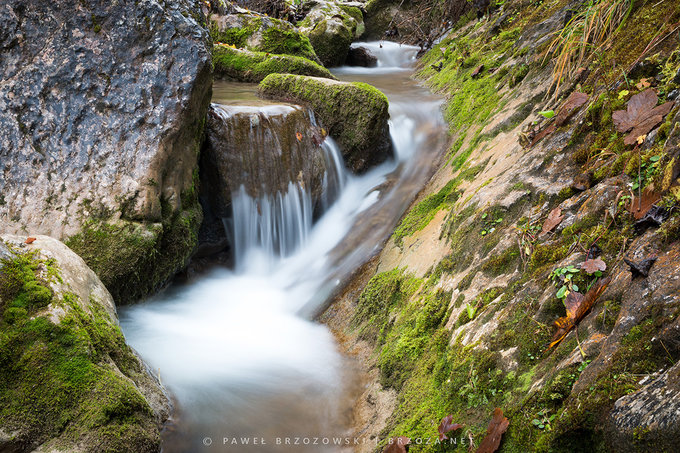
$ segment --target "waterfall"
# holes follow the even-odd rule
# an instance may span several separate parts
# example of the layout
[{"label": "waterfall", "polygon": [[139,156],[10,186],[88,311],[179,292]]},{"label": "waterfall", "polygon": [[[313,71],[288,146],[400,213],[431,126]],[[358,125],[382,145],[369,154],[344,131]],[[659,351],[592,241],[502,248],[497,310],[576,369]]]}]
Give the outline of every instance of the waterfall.
[{"label": "waterfall", "polygon": [[318,125],[311,110],[291,105],[238,106],[213,104],[208,123],[209,132],[208,163],[212,168],[212,211],[221,216],[228,236],[231,240],[236,268],[241,269],[248,260],[257,257],[260,264],[272,264],[280,257],[289,256],[304,244],[312,228],[313,219],[329,208],[341,193],[347,176],[339,149]]}]

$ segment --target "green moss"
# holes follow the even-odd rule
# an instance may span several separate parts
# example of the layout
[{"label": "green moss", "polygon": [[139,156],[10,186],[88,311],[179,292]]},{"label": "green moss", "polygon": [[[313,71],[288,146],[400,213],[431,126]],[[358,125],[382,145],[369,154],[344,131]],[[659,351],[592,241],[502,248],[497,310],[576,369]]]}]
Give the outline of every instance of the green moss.
[{"label": "green moss", "polygon": [[374,87],[360,82],[346,83],[321,80],[315,78],[289,74],[270,74],[259,84],[259,94],[264,97],[306,104],[310,105],[329,133],[339,144],[348,167],[355,170],[365,169],[369,166],[383,161],[389,153],[387,121],[389,117],[388,108],[389,104],[386,96]]},{"label": "green moss", "polygon": [[396,244],[401,247],[403,244],[403,238],[421,230],[426,227],[439,210],[444,209],[454,203],[458,198],[460,193],[454,189],[457,185],[457,180],[451,180],[441,189],[435,194],[430,195],[413,207],[395,230],[393,237]]},{"label": "green moss", "polygon": [[216,77],[222,77],[245,82],[261,82],[268,74],[283,73],[307,75],[332,79],[335,78],[327,69],[312,61],[302,57],[287,55],[269,55],[263,52],[255,52],[231,48],[226,46],[216,45],[213,51],[213,61]]},{"label": "green moss", "polygon": [[336,27],[332,33],[329,29],[327,21],[324,19],[316,24],[312,30],[308,33],[308,37],[315,52],[323,64],[328,67],[339,66],[343,64],[347,56],[351,44],[354,38],[355,28],[348,28],[346,24],[340,27]]},{"label": "green moss", "polygon": [[[40,289],[40,305],[16,306],[6,310],[0,325],[0,425],[10,432],[18,432],[17,442],[37,445],[54,438],[59,438],[58,445],[97,445],[97,451],[116,452],[150,452],[157,450],[159,442],[158,433],[151,409],[137,388],[127,378],[114,373],[115,367],[130,378],[143,371],[132,351],[126,344],[119,327],[112,322],[109,315],[97,301],[89,301],[89,314],[83,310],[76,295],[68,292],[57,298],[39,277],[49,265],[54,271],[54,264],[50,264],[33,253],[18,254],[16,259],[3,262],[0,271],[0,297],[2,301],[17,305],[24,305],[23,297]],[[61,307],[66,313],[58,326],[35,312],[48,303]],[[113,429],[123,432],[122,425],[130,428],[124,436],[110,435]]]},{"label": "green moss", "polygon": [[487,259],[481,267],[482,271],[494,276],[496,276],[513,271],[515,270],[519,262],[519,250],[514,247],[510,247],[499,255]]}]

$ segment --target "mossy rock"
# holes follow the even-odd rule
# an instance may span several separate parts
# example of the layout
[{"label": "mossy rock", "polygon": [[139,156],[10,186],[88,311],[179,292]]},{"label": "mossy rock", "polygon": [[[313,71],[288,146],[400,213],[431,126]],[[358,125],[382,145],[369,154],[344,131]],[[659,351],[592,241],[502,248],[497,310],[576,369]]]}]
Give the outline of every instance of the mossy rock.
[{"label": "mossy rock", "polygon": [[214,46],[213,59],[216,76],[243,82],[261,82],[268,74],[281,73],[306,75],[336,79],[325,67],[305,58],[288,55],[270,55],[263,52],[256,52],[239,49],[219,44]]},{"label": "mossy rock", "polygon": [[262,97],[310,105],[330,135],[339,143],[346,164],[352,171],[360,173],[384,161],[392,155],[392,145],[389,133],[388,120],[388,98],[381,92],[368,84],[356,82],[349,83],[320,78],[286,74],[270,74],[260,84],[258,94]]},{"label": "mossy rock", "polygon": [[21,246],[26,237],[4,236],[13,255],[0,261],[0,445],[7,451],[32,451],[37,448],[44,451],[95,452],[157,452],[160,447],[160,430],[169,413],[169,401],[157,379],[149,374],[145,365],[127,344],[118,325],[113,300],[101,282],[82,259],[57,240],[46,236],[39,236],[31,246]]},{"label": "mossy rock", "polygon": [[362,36],[364,32],[363,14],[360,9],[349,5],[343,5],[338,2],[330,1],[315,1],[313,6],[303,21],[299,23],[300,31],[309,37],[311,44],[322,63],[328,67],[344,65],[352,41]]},{"label": "mossy rock", "polygon": [[118,304],[127,304],[148,296],[157,291],[187,265],[190,256],[198,245],[198,232],[203,216],[195,193],[189,196],[191,201],[182,211],[165,215],[161,223],[146,223],[123,220],[113,221],[93,220],[84,224],[80,232],[70,237],[65,241],[68,246],[80,255],[106,286]]},{"label": "mossy rock", "polygon": [[262,52],[280,55],[290,55],[305,58],[320,63],[308,37],[302,34],[290,23],[277,19],[265,16],[250,14],[235,14],[226,16],[214,15],[210,16],[210,32],[213,42],[225,44],[257,52]]}]

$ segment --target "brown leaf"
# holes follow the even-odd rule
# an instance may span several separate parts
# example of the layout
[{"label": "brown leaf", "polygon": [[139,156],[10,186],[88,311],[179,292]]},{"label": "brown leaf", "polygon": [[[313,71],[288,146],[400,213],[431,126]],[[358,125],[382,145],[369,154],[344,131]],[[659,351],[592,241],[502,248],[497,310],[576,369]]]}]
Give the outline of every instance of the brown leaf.
[{"label": "brown leaf", "polygon": [[579,92],[572,92],[572,93],[562,106],[560,108],[559,112],[555,118],[555,123],[556,127],[561,127],[569,118],[573,113],[587,102],[589,98],[587,94]]},{"label": "brown leaf", "polygon": [[636,220],[643,218],[650,210],[654,204],[661,199],[660,195],[649,188],[646,188],[642,193],[640,197],[636,197],[634,193],[629,206],[629,210]]},{"label": "brown leaf", "polygon": [[609,277],[598,281],[585,295],[580,293],[573,291],[568,294],[565,300],[566,312],[566,316],[559,318],[555,323],[557,330],[552,339],[548,349],[550,349],[559,344],[568,333],[577,325],[593,306],[597,300],[607,287],[611,280]]},{"label": "brown leaf", "polygon": [[623,133],[633,130],[629,135],[625,137],[624,142],[627,146],[635,143],[639,137],[647,134],[657,125],[662,122],[664,117],[669,113],[673,106],[673,102],[668,102],[657,107],[658,97],[653,89],[648,89],[632,97],[627,104],[627,110],[618,110],[613,113],[612,118],[615,126],[618,132]]},{"label": "brown leaf", "polygon": [[448,438],[446,435],[446,433],[457,430],[463,427],[463,424],[452,423],[453,415],[449,415],[442,418],[441,422],[438,428],[439,440],[447,440]]},{"label": "brown leaf", "polygon": [[487,430],[487,434],[476,451],[476,453],[492,453],[496,451],[500,445],[501,439],[504,432],[508,429],[509,421],[503,414],[503,411],[499,408],[495,408],[492,419],[489,424]]},{"label": "brown leaf", "polygon": [[410,444],[410,438],[402,436],[396,437],[389,439],[387,444],[383,450],[383,453],[407,453],[406,445]]},{"label": "brown leaf", "polygon": [[605,271],[607,267],[605,262],[600,258],[594,259],[588,259],[583,263],[582,263],[581,267],[587,274],[592,274],[598,271]]},{"label": "brown leaf", "polygon": [[474,78],[480,75],[483,70],[485,69],[484,65],[480,65],[471,73],[471,77]]},{"label": "brown leaf", "polygon": [[36,242],[36,238],[34,237],[29,237],[25,240],[25,244],[32,244],[35,240]]},{"label": "brown leaf", "polygon": [[300,142],[301,142],[303,138],[303,137],[302,133],[298,132],[296,132],[296,137],[299,143]]},{"label": "brown leaf", "polygon": [[642,90],[650,87],[651,85],[650,79],[646,78],[644,78],[640,80],[640,81],[636,86],[637,89]]},{"label": "brown leaf", "polygon": [[542,235],[546,234],[551,231],[561,223],[565,216],[561,214],[561,210],[559,207],[555,207],[549,214],[546,220],[545,220],[541,234]]},{"label": "brown leaf", "polygon": [[557,128],[562,126],[572,115],[576,111],[588,101],[589,97],[587,94],[578,92],[573,92],[560,108],[558,113],[555,117],[554,121],[545,129],[538,133],[534,138],[531,144],[532,148],[537,143],[547,136],[555,132]]}]

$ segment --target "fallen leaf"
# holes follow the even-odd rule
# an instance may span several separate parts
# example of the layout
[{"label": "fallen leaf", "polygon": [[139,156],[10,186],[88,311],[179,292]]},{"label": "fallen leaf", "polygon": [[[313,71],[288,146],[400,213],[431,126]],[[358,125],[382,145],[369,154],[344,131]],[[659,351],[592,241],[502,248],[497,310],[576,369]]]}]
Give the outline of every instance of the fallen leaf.
[{"label": "fallen leaf", "polygon": [[639,137],[647,134],[657,125],[662,122],[664,117],[669,113],[673,106],[673,102],[668,102],[657,107],[658,97],[653,89],[648,89],[630,98],[627,104],[627,109],[615,111],[612,116],[614,124],[618,132],[623,133],[631,131],[624,139],[624,144],[629,145],[634,144]]},{"label": "fallen leaf", "polygon": [[648,78],[642,78],[638,84],[636,84],[636,88],[638,88],[638,90],[643,90],[650,87],[651,85]]},{"label": "fallen leaf", "polygon": [[584,295],[575,291],[570,292],[565,299],[566,312],[566,316],[559,318],[555,323],[557,330],[552,339],[548,349],[550,349],[559,344],[570,331],[574,328],[593,306],[597,300],[611,281],[610,277],[599,281]]},{"label": "fallen leaf", "polygon": [[298,132],[296,132],[296,137],[299,143],[300,142],[301,142],[303,138],[303,137],[302,133]]},{"label": "fallen leaf", "polygon": [[629,210],[636,220],[642,219],[650,210],[654,204],[662,198],[659,194],[648,188],[643,191],[640,197],[636,197],[634,194],[630,201]]},{"label": "fallen leaf", "polygon": [[37,239],[34,237],[29,237],[25,240],[25,244],[31,244]]},{"label": "fallen leaf", "polygon": [[383,450],[383,453],[407,453],[406,445],[410,444],[410,438],[402,436],[398,437],[395,437],[388,440],[388,443]]},{"label": "fallen leaf", "polygon": [[492,453],[496,451],[500,445],[501,439],[504,432],[508,429],[509,421],[503,414],[503,411],[499,408],[495,408],[492,419],[489,424],[487,430],[487,434],[476,451],[476,453]]},{"label": "fallen leaf", "polygon": [[656,255],[651,257],[637,262],[635,262],[624,257],[624,261],[629,267],[632,275],[632,279],[634,279],[641,276],[645,278],[648,277],[651,268],[657,259]]},{"label": "fallen leaf", "polygon": [[588,101],[589,97],[587,94],[574,91],[560,108],[559,112],[555,119],[555,125],[560,128],[571,116],[573,113],[581,107]]},{"label": "fallen leaf", "polygon": [[457,430],[463,427],[463,424],[452,423],[453,419],[453,415],[449,415],[442,418],[441,422],[438,428],[439,440],[447,440],[448,438],[446,435],[446,433]]},{"label": "fallen leaf", "polygon": [[607,267],[605,262],[600,258],[593,259],[588,259],[583,263],[582,263],[581,267],[587,274],[592,274],[598,271],[605,271]]},{"label": "fallen leaf", "polygon": [[474,78],[480,75],[481,73],[484,69],[485,68],[484,65],[480,65],[471,73],[471,77]]},{"label": "fallen leaf", "polygon": [[559,207],[555,207],[549,214],[546,220],[545,220],[541,234],[542,235],[546,234],[551,231],[561,223],[565,216],[561,214],[561,210]]},{"label": "fallen leaf", "polygon": [[554,117],[555,115],[555,114],[554,110],[548,110],[544,111],[541,111],[537,113],[547,119],[550,119]]},{"label": "fallen leaf", "polygon": [[566,123],[573,113],[586,103],[589,98],[587,94],[579,92],[573,92],[560,108],[551,125],[537,134],[532,142],[531,146],[533,146],[545,137],[553,133],[559,127]]}]

